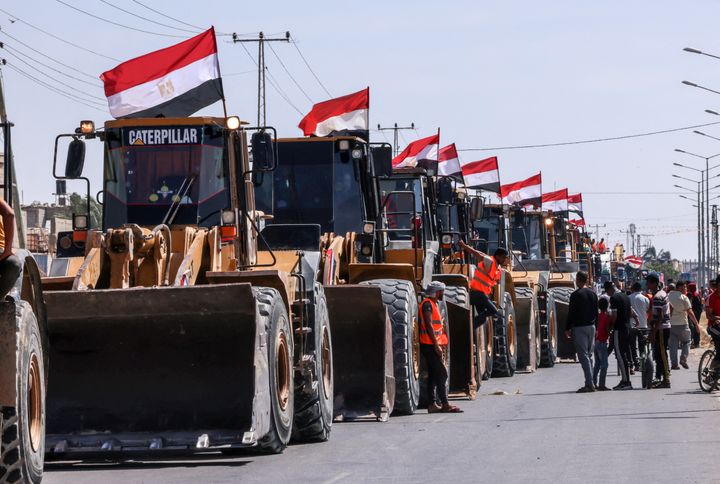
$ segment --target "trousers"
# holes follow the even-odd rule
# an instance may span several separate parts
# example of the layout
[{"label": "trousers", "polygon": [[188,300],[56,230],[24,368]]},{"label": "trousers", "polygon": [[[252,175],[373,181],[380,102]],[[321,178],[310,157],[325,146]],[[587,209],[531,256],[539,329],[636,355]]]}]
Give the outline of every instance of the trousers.
[{"label": "trousers", "polygon": [[670,367],[668,359],[667,347],[669,342],[670,328],[663,328],[658,330],[655,339],[653,349],[653,354],[656,365],[656,379],[659,380],[663,379],[669,382],[670,376]]},{"label": "trousers", "polygon": [[485,323],[488,316],[495,317],[498,315],[498,310],[493,301],[488,296],[488,295],[480,291],[470,290],[470,302],[475,309],[474,327],[476,328]]},{"label": "trousers", "polygon": [[670,355],[670,359],[672,367],[678,367],[678,347],[681,351],[680,361],[687,361],[692,340],[692,334],[688,325],[673,325],[670,329],[668,344]]},{"label": "trousers", "polygon": [[0,300],[8,294],[15,284],[22,271],[22,265],[18,257],[14,255],[9,256],[0,262]]},{"label": "trousers", "polygon": [[616,327],[613,331],[613,335],[616,358],[617,360],[621,378],[621,382],[630,382],[630,378],[629,371],[631,358],[630,357],[629,330],[627,327]]},{"label": "trousers", "polygon": [[585,386],[589,387],[593,386],[593,350],[595,338],[595,325],[589,325],[583,326],[572,327],[572,331],[573,341],[577,355],[582,367],[585,379]]},{"label": "trousers", "polygon": [[426,362],[428,371],[427,394],[427,399],[429,406],[431,403],[440,404],[448,404],[447,387],[448,373],[441,356],[436,353],[433,345],[425,344],[420,344],[421,353]]},{"label": "trousers", "polygon": [[593,380],[597,387],[606,387],[606,378],[608,366],[608,346],[606,341],[596,341],[594,348],[595,362],[593,372]]}]

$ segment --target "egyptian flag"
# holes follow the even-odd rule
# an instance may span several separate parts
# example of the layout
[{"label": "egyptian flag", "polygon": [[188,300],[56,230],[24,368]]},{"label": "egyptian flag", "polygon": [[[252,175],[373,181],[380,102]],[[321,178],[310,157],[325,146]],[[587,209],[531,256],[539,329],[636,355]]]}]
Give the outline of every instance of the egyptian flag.
[{"label": "egyptian flag", "polygon": [[392,160],[392,169],[422,166],[427,166],[438,162],[439,133],[434,135],[411,142],[399,155]]},{"label": "egyptian flag", "polygon": [[643,261],[642,257],[636,256],[634,255],[624,256],[624,260],[631,268],[635,269],[639,269],[643,266]]},{"label": "egyptian flag", "polygon": [[116,118],[163,117],[186,117],[211,104],[224,98],[219,66],[214,28],[212,27],[205,32],[180,43],[125,62],[101,75],[111,115]]},{"label": "egyptian flag", "polygon": [[582,194],[578,193],[579,194],[573,194],[568,196],[568,211],[579,215],[581,219],[583,217]]},{"label": "egyptian flag", "polygon": [[462,164],[462,173],[466,187],[478,189],[498,193],[500,192],[499,174],[497,157],[491,157],[486,159]]},{"label": "egyptian flag", "polygon": [[542,211],[551,211],[555,214],[564,213],[568,211],[568,190],[566,188],[551,192],[542,194]]},{"label": "egyptian flag", "polygon": [[541,172],[527,179],[517,182],[500,186],[500,194],[502,203],[511,206],[525,206],[530,205],[536,208],[540,208],[542,201],[542,181]]},{"label": "egyptian flag", "polygon": [[577,227],[584,227],[586,224],[584,219],[582,218],[578,218],[580,219],[575,219],[569,220],[569,223],[574,225]]},{"label": "egyptian flag", "polygon": [[455,144],[453,143],[440,149],[438,157],[438,165],[437,174],[440,176],[446,176],[462,180],[462,170]]},{"label": "egyptian flag", "polygon": [[305,136],[325,136],[342,134],[347,135],[356,135],[368,140],[369,118],[369,87],[364,90],[337,98],[314,104],[311,110],[300,122],[298,126],[303,132]]}]

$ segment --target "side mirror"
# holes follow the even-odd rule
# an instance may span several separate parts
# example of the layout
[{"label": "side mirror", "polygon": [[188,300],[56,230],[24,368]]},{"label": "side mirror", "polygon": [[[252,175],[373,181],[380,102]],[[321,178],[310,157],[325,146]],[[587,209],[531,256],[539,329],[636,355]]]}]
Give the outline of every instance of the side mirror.
[{"label": "side mirror", "polygon": [[274,168],[274,145],[272,137],[267,131],[254,132],[251,138],[251,142],[253,165],[253,170],[269,170]]},{"label": "side mirror", "polygon": [[81,178],[83,170],[86,148],[84,141],[78,139],[74,139],[69,144],[65,169],[65,177],[71,179]]},{"label": "side mirror", "polygon": [[478,197],[471,198],[470,209],[470,217],[471,221],[481,220],[483,215],[483,206],[482,199]]}]

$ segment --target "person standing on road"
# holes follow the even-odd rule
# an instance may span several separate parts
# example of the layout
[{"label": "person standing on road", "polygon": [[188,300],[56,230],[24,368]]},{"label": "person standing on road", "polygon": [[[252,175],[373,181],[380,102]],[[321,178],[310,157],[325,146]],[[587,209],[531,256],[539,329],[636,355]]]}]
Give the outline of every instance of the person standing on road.
[{"label": "person standing on road", "polygon": [[[715,356],[709,369],[716,370],[720,368],[720,295],[716,289],[708,298],[707,303],[707,318],[708,320],[707,331],[713,341],[715,348]],[[716,284],[720,284],[720,275],[717,275]]]},{"label": "person standing on road", "polygon": [[501,317],[497,308],[491,298],[494,286],[499,282],[501,275],[501,267],[505,264],[508,254],[507,250],[503,248],[497,248],[492,257],[467,245],[464,241],[460,240],[459,244],[466,251],[474,255],[477,261],[477,266],[470,284],[470,302],[474,306],[476,313],[474,321],[474,327],[476,328],[486,322],[488,316],[495,318]]},{"label": "person standing on road", "polygon": [[650,301],[642,292],[642,286],[639,281],[632,284],[632,294],[629,296],[632,309],[637,319],[637,324],[632,327],[630,331],[632,359],[635,371],[639,371],[639,349],[646,347],[647,341],[647,332],[648,326],[647,317],[650,306]]},{"label": "person standing on road", "polygon": [[608,312],[609,306],[609,301],[603,297],[598,300],[599,311],[594,350],[595,361],[593,373],[593,382],[597,390],[602,391],[607,391],[611,389],[606,386],[606,378],[608,366],[608,343],[610,327],[610,316]]},{"label": "person standing on road", "polygon": [[677,351],[679,346],[681,350],[680,364],[683,368],[688,369],[687,358],[688,358],[692,335],[688,322],[688,317],[692,322],[694,327],[699,331],[699,324],[693,312],[690,300],[686,295],[687,291],[686,283],[683,280],[676,283],[676,290],[669,292],[668,296],[668,300],[671,310],[670,323],[669,348],[671,365],[671,369],[675,370],[679,369]]},{"label": "person standing on road", "polygon": [[431,281],[425,291],[425,297],[420,305],[421,322],[420,327],[420,349],[427,365],[428,373],[427,391],[428,413],[458,413],[463,412],[460,408],[449,404],[447,392],[448,373],[443,360],[443,356],[448,344],[448,338],[445,332],[445,324],[438,306],[438,301],[442,300],[446,284],[436,281]]},{"label": "person standing on road", "polygon": [[652,295],[652,309],[650,325],[652,331],[651,336],[651,341],[653,341],[653,354],[656,364],[656,380],[653,384],[653,388],[670,388],[670,366],[668,360],[667,346],[669,339],[670,327],[669,306],[666,292],[660,288],[658,274],[650,273],[646,278],[647,287]]},{"label": "person standing on road", "polygon": [[[698,292],[696,283],[688,283],[688,296],[691,302],[693,314],[698,322],[700,321],[704,307],[701,296]],[[692,343],[691,348],[695,348],[699,347],[700,343],[701,332],[699,330],[699,326],[692,325],[690,328],[692,333]]]},{"label": "person standing on road", "polygon": [[572,338],[576,352],[584,373],[585,385],[576,392],[580,393],[595,392],[595,387],[593,381],[593,356],[595,336],[595,326],[598,315],[598,299],[596,293],[586,286],[588,279],[588,274],[580,270],[576,275],[576,283],[577,289],[571,294],[567,316],[565,334],[568,339]]},{"label": "person standing on road", "polygon": [[618,291],[612,283],[608,281],[604,285],[604,290],[610,297],[609,305],[611,310],[610,318],[610,322],[613,329],[613,341],[615,353],[621,378],[619,384],[612,388],[614,390],[632,390],[632,385],[630,379],[630,356],[629,333],[631,323],[632,311],[630,299],[625,293]]}]

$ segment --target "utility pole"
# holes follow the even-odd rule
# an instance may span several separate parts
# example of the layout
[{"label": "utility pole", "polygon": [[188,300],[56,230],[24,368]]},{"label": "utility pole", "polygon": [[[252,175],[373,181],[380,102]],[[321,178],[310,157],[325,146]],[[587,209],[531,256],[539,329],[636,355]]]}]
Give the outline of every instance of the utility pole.
[{"label": "utility pole", "polygon": [[712,207],[711,217],[712,235],[712,248],[710,260],[711,264],[710,265],[712,272],[712,276],[716,275],[718,271],[718,261],[719,257],[718,250],[718,226],[717,209],[717,205],[713,204]]},{"label": "utility pole", "polygon": [[411,123],[409,127],[399,127],[397,123],[394,123],[394,127],[384,128],[379,124],[377,126],[378,131],[392,130],[394,134],[393,143],[393,147],[394,157],[399,154],[399,141],[398,137],[399,135],[399,131],[404,130],[415,130],[414,123]]},{"label": "utility pole", "polygon": [[[4,96],[4,86],[2,77],[0,75],[0,128],[2,129],[3,141],[3,162],[5,166],[4,172],[5,174],[2,184],[3,191],[2,196],[15,210],[15,214],[16,228],[15,233],[17,240],[17,247],[24,249],[26,245],[26,240],[24,231],[22,210],[20,204],[21,202],[17,185],[11,141],[11,128],[14,124],[8,120]],[[6,65],[6,60],[0,58],[0,66]]]},{"label": "utility pole", "polygon": [[236,33],[231,34],[233,43],[240,43],[258,42],[258,58],[257,62],[258,70],[258,89],[257,112],[257,127],[266,126],[266,99],[265,80],[266,74],[264,46],[265,42],[289,42],[290,38],[290,32],[286,31],[285,37],[271,38],[266,38],[261,31],[257,38],[245,39],[240,39]]},{"label": "utility pole", "polygon": [[637,256],[638,255],[636,251],[635,243],[636,225],[632,222],[629,226],[629,234],[632,247],[632,254]]},{"label": "utility pole", "polygon": [[600,224],[595,224],[595,236],[596,242],[600,243],[599,242],[601,238],[601,233],[600,235],[599,228],[601,227],[605,228],[606,226],[606,224],[598,225]]}]

